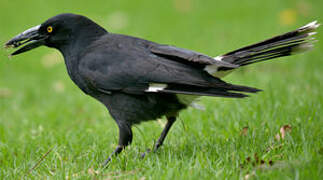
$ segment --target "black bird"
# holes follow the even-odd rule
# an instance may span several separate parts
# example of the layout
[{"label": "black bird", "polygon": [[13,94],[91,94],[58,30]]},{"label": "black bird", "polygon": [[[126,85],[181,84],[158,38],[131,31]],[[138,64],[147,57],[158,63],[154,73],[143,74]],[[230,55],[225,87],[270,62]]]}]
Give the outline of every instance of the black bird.
[{"label": "black bird", "polygon": [[93,97],[105,105],[116,122],[119,128],[119,141],[118,146],[105,162],[106,165],[113,156],[118,154],[128,145],[132,142],[132,125],[166,116],[167,123],[154,147],[154,151],[158,149],[163,143],[168,132],[175,121],[179,112],[191,105],[198,96],[208,96],[238,98],[248,97],[245,93],[255,93],[260,90],[251,87],[236,85],[225,82],[220,78],[237,68],[254,63],[284,56],[288,56],[311,49],[314,38],[310,37],[319,25],[316,21],[308,24],[298,29],[272,38],[228,53],[214,58],[200,53],[172,46],[159,44],[138,38],[124,35],[110,33],[100,26],[86,17],[73,14],[61,14],[47,20],[42,24],[29,29],[18,35],[6,43],[6,47],[17,47],[24,46],[10,55],[16,55],[43,45],[57,49],[63,54],[68,73],[72,80],[84,93]]}]

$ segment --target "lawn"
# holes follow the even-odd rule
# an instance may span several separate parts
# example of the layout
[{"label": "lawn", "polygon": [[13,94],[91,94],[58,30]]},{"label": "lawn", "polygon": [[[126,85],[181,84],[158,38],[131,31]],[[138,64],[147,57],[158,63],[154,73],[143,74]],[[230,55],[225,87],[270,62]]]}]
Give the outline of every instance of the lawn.
[{"label": "lawn", "polygon": [[[100,169],[100,165],[114,149],[118,140],[118,132],[116,124],[102,105],[90,97],[83,94],[68,77],[62,56],[53,49],[43,48],[9,59],[8,55],[11,51],[0,49],[0,179],[151,179],[323,179],[323,121],[322,117],[323,105],[323,31],[321,26],[316,36],[319,41],[313,51],[303,54],[248,66],[231,74],[225,80],[233,83],[257,87],[265,91],[245,99],[202,98],[200,102],[205,107],[205,111],[191,108],[182,112],[167,138],[163,147],[157,152],[140,159],[140,154],[153,146],[165,123],[164,119],[144,123],[133,127],[134,139],[131,146],[117,158],[113,160],[107,170]],[[133,35],[161,43],[174,45],[215,56],[229,51],[299,27],[313,20],[323,21],[323,1],[313,0],[231,1],[168,0],[162,1],[141,0],[137,1],[79,1],[75,2],[59,0],[53,1],[18,1],[0,0],[0,43],[4,44],[10,38],[28,28],[38,24],[50,17],[63,12],[71,12],[86,15],[97,22],[111,32]]]}]

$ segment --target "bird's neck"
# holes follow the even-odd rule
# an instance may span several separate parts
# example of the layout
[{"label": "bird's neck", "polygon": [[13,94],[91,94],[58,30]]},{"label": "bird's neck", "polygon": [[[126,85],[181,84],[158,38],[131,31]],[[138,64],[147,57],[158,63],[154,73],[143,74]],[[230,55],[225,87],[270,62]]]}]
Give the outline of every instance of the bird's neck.
[{"label": "bird's neck", "polygon": [[66,64],[69,71],[73,71],[73,68],[78,67],[78,62],[83,51],[90,45],[95,41],[104,35],[108,33],[105,29],[94,23],[93,23],[83,28],[78,29],[73,32],[72,32],[69,40],[57,47],[56,48],[63,54],[65,61]]},{"label": "bird's neck", "polygon": [[70,57],[70,56],[74,57],[80,55],[85,48],[104,35],[108,33],[105,29],[99,26],[95,26],[91,28],[90,26],[86,28],[79,29],[75,32],[71,33],[72,35],[69,41],[65,41],[68,42],[56,48],[63,54],[64,58]]}]

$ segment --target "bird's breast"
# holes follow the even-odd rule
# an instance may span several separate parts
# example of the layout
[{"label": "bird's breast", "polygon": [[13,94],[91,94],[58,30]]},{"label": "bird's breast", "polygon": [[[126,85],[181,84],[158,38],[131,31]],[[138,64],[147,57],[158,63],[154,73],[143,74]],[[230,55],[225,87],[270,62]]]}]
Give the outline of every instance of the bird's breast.
[{"label": "bird's breast", "polygon": [[65,62],[68,74],[72,81],[86,94],[91,94],[92,91],[91,90],[89,86],[82,77],[79,71],[78,65],[78,61],[74,60],[76,59],[69,58],[65,58]]}]

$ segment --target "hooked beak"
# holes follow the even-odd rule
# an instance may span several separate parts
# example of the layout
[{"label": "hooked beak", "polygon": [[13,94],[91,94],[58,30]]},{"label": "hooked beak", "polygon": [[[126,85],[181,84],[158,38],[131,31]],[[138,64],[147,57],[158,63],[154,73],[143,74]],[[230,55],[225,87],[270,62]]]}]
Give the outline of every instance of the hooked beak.
[{"label": "hooked beak", "polygon": [[45,40],[47,37],[47,36],[39,34],[39,31],[40,25],[38,25],[27,30],[16,36],[12,39],[8,41],[5,45],[6,48],[16,48],[21,46],[22,45],[27,44],[11,54],[11,56],[17,55],[24,52],[31,50],[45,44]]}]

